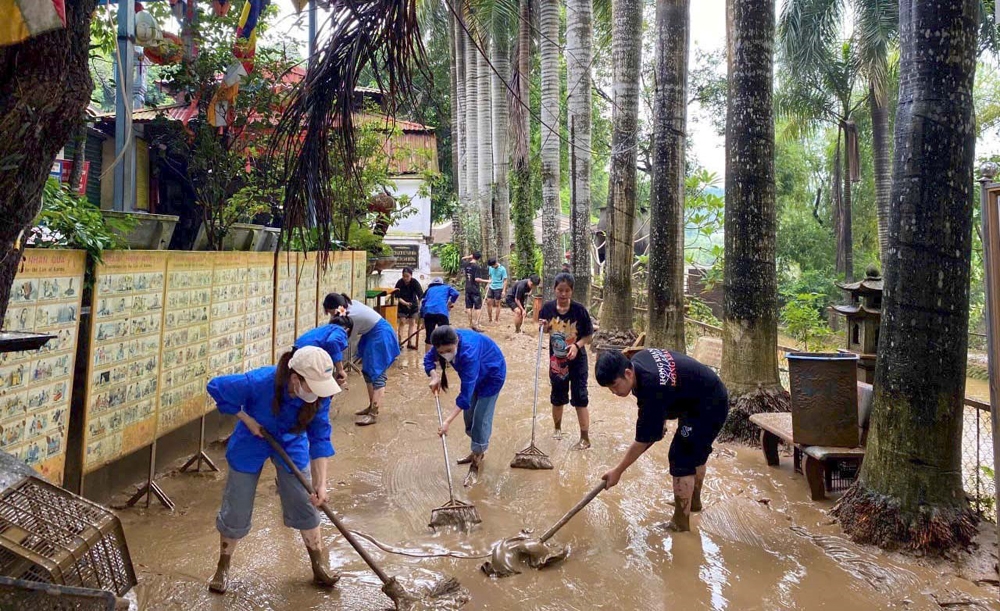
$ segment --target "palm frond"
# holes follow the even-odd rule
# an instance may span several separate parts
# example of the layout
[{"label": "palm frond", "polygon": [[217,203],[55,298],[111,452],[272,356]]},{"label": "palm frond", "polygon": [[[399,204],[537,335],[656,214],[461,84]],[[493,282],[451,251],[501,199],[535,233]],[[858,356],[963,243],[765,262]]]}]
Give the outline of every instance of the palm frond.
[{"label": "palm frond", "polygon": [[829,43],[840,39],[845,0],[785,0],[779,19],[777,31],[779,51],[785,63],[793,73],[803,68],[816,65],[825,61],[830,52]]},{"label": "palm frond", "polygon": [[293,232],[310,226],[317,229],[320,260],[325,266],[327,253],[331,248],[332,201],[331,184],[335,170],[330,160],[331,146],[340,146],[344,167],[359,177],[353,115],[358,105],[355,90],[364,71],[384,93],[387,116],[394,116],[400,102],[411,95],[413,71],[422,70],[431,81],[417,18],[417,0],[338,0],[332,6],[327,35],[318,49],[303,81],[291,91],[268,152],[271,167],[281,168],[284,194],[283,244],[290,246]]},{"label": "palm frond", "polygon": [[897,45],[899,20],[898,11],[898,0],[855,0],[856,37],[861,69],[871,84],[875,94],[883,99],[887,93],[889,64],[888,59],[892,50]]}]

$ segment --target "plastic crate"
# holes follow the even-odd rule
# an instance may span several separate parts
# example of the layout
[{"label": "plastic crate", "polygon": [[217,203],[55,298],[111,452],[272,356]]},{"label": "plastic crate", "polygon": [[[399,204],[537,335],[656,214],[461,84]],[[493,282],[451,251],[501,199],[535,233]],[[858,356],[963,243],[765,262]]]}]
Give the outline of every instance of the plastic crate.
[{"label": "plastic crate", "polygon": [[116,596],[111,592],[51,584],[46,584],[9,578],[0,576],[0,610],[63,611],[116,611]]},{"label": "plastic crate", "polygon": [[120,521],[110,510],[35,477],[28,477],[0,493],[0,574],[22,580],[109,591],[121,596],[138,583]]}]

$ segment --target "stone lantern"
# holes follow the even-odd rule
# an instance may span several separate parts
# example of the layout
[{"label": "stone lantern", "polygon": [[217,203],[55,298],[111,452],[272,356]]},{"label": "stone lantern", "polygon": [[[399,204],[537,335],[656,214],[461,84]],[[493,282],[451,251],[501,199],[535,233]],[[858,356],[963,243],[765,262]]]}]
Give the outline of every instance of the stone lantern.
[{"label": "stone lantern", "polygon": [[836,285],[850,295],[849,304],[833,306],[834,311],[847,318],[846,333],[846,351],[858,355],[858,380],[870,384],[874,382],[875,365],[882,304],[883,280],[878,269],[874,267],[869,267],[863,280],[850,283]]}]

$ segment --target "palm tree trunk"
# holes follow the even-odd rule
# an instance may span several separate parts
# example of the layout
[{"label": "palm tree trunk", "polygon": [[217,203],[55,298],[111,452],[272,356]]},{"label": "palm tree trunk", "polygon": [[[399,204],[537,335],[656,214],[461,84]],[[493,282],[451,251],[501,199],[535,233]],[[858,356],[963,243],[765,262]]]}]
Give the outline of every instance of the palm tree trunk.
[{"label": "palm tree trunk", "polygon": [[833,214],[832,225],[834,229],[835,247],[835,272],[838,276],[844,272],[846,267],[844,257],[842,232],[843,232],[842,212],[844,207],[843,200],[843,188],[844,182],[843,177],[847,172],[842,166],[841,147],[843,130],[838,127],[835,149],[832,181]]},{"label": "palm tree trunk", "polygon": [[[473,220],[479,218],[480,207],[478,174],[479,170],[479,141],[477,109],[479,103],[478,98],[478,52],[475,42],[470,35],[465,35],[465,56],[466,78],[465,86],[466,114],[465,120],[466,130],[466,187],[467,197],[466,218],[469,224],[479,227],[478,222]],[[469,249],[472,250],[475,245],[482,246],[482,234],[480,229],[477,242],[469,241]]]},{"label": "palm tree trunk", "polygon": [[503,81],[510,79],[510,60],[509,27],[502,27],[495,36],[492,48],[492,62],[497,74],[492,74],[492,95],[494,162],[493,222],[495,241],[494,252],[498,260],[506,266],[509,261],[510,227],[509,160],[508,132],[509,132],[510,109],[507,103],[507,88]]},{"label": "palm tree trunk", "polygon": [[878,230],[880,259],[884,266],[888,248],[888,236],[889,200],[891,184],[891,166],[889,144],[889,122],[888,101],[884,93],[879,95],[874,86],[870,85],[869,101],[873,135],[873,160],[874,164],[875,196]]},{"label": "palm tree trunk", "polygon": [[563,257],[559,227],[560,198],[560,102],[559,47],[560,3],[556,0],[539,0],[540,15],[541,91],[541,133],[543,252],[543,276],[542,281],[545,299],[551,299],[553,295],[552,279],[560,271]]},{"label": "palm tree trunk", "polygon": [[[491,106],[491,72],[486,54],[477,52],[478,74],[477,92],[478,96],[477,110],[479,143],[478,174],[481,236],[482,250],[485,257],[492,256],[495,241],[492,210],[493,166]],[[483,51],[488,52],[490,42],[484,39],[481,43]]]},{"label": "palm tree trunk", "polygon": [[462,220],[463,210],[467,205],[465,155],[465,83],[464,32],[454,16],[450,19],[450,31],[452,39],[451,75],[452,99],[452,146],[454,191],[457,200],[452,216],[453,242],[462,254],[468,249]]},{"label": "palm tree trunk", "polygon": [[721,438],[753,442],[758,430],[747,421],[751,413],[788,410],[788,394],[781,387],[778,375],[777,340],[776,204],[774,170],[773,74],[775,0],[727,0],[731,28],[729,32],[729,83],[726,130],[725,247],[722,377],[729,391],[732,407]]},{"label": "palm tree trunk", "polygon": [[874,403],[866,454],[858,480],[834,509],[845,530],[853,539],[890,548],[903,547],[938,555],[966,546],[976,533],[975,520],[962,487],[962,449],[963,403],[966,374],[975,136],[973,98],[980,2],[973,0],[938,3],[900,2],[901,84],[896,123],[890,217]]},{"label": "palm tree trunk", "polygon": [[534,207],[531,200],[532,187],[529,161],[530,117],[529,107],[530,103],[529,89],[531,60],[531,0],[521,0],[519,8],[517,62],[517,71],[514,86],[517,98],[512,97],[510,105],[513,128],[513,189],[512,214],[514,225],[514,240],[518,263],[518,268],[512,271],[520,278],[526,277],[535,270],[535,244],[533,230]]},{"label": "palm tree trunk", "polygon": [[567,102],[570,132],[571,177],[570,181],[571,211],[572,268],[575,279],[574,298],[584,304],[590,304],[591,266],[591,210],[592,206],[590,185],[591,171],[591,135],[592,85],[590,71],[592,61],[593,33],[593,0],[567,0],[566,56],[568,89]]},{"label": "palm tree trunk", "polygon": [[656,87],[654,99],[650,240],[647,338],[649,344],[683,352],[685,348],[684,317],[684,279],[685,275],[684,242],[685,161],[689,16],[690,0],[658,0],[656,7]]},{"label": "palm tree trunk", "polygon": [[612,143],[608,201],[608,241],[605,270],[604,295],[600,318],[602,331],[615,332],[631,332],[633,324],[632,267],[634,256],[633,235],[636,194],[637,125],[641,46],[642,3],[638,0],[612,0],[612,51],[614,106],[612,118]]},{"label": "palm tree trunk", "polygon": [[851,138],[845,125],[845,137],[844,142],[843,201],[840,218],[842,226],[840,234],[842,243],[840,247],[843,253],[843,272],[847,282],[853,282],[853,244],[852,221],[852,183],[853,166]]}]

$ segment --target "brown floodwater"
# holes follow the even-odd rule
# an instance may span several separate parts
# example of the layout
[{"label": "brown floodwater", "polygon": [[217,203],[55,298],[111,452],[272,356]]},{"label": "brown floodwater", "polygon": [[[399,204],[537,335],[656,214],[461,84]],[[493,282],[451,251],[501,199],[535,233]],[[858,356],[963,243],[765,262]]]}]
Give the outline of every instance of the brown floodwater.
[{"label": "brown floodwater", "polygon": [[[527,334],[513,337],[506,326],[489,330],[501,344],[508,360],[508,380],[497,404],[493,436],[481,480],[470,492],[460,486],[466,467],[454,467],[457,497],[475,505],[484,521],[470,532],[433,532],[427,527],[431,511],[449,499],[433,403],[417,352],[406,351],[390,373],[386,399],[377,426],[354,427],[352,412],[366,401],[360,376],[351,376],[350,389],[333,400],[335,456],[329,464],[330,505],[350,526],[394,549],[429,555],[450,552],[471,558],[420,558],[388,553],[372,545],[367,548],[384,569],[411,588],[426,587],[445,576],[456,576],[472,597],[465,609],[565,611],[595,609],[641,610],[680,609],[998,609],[996,588],[963,579],[943,565],[887,553],[850,542],[826,514],[833,502],[812,503],[803,476],[793,474],[789,457],[777,468],[767,468],[760,450],[722,444],[709,460],[703,514],[693,519],[693,532],[676,534],[657,527],[670,517],[672,496],[667,468],[667,441],[656,445],[627,472],[618,486],[599,495],[551,540],[570,549],[567,559],[556,566],[501,579],[486,577],[479,568],[494,543],[529,527],[538,535],[583,497],[624,452],[634,435],[635,403],[591,384],[592,450],[570,451],[576,440],[576,416],[567,410],[564,440],[552,440],[547,378],[542,370],[538,446],[550,455],[556,468],[550,471],[512,470],[508,462],[529,441],[536,339]],[[308,560],[298,533],[283,527],[272,467],[268,464],[258,487],[253,529],[234,554],[230,591],[222,597],[208,593],[207,584],[217,561],[218,535],[214,523],[226,474],[167,474],[159,482],[178,506],[173,513],[157,508],[121,511],[139,582],[134,595],[139,611],[224,610],[371,610],[392,608],[377,579],[330,524],[323,525],[332,565],[344,575],[335,590],[323,591],[311,586]],[[458,421],[448,439],[452,458],[464,456],[470,447]],[[223,448],[215,445],[209,452],[224,466]]]}]

